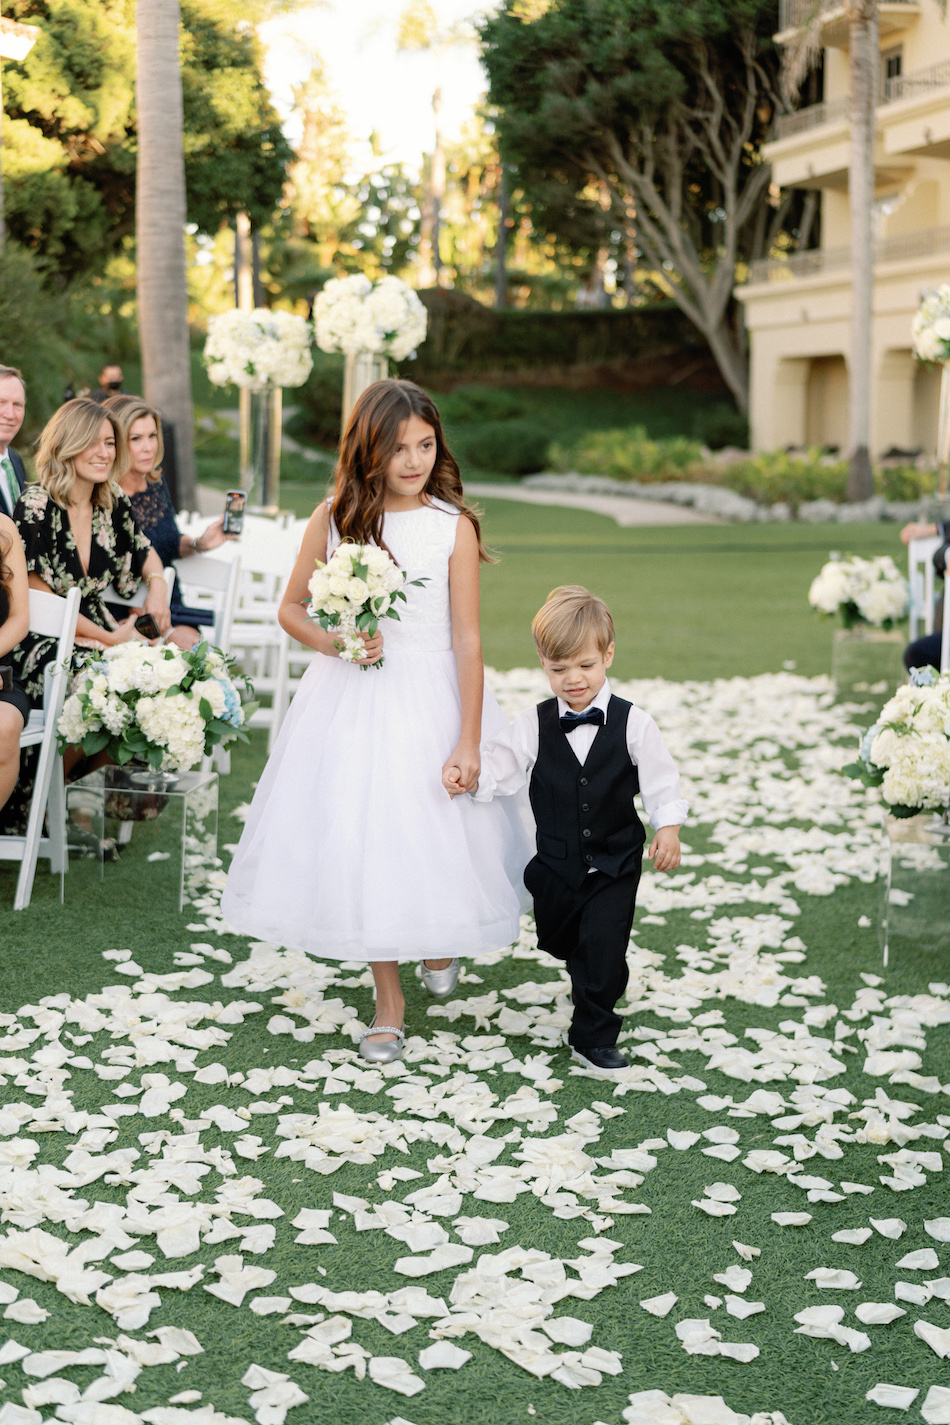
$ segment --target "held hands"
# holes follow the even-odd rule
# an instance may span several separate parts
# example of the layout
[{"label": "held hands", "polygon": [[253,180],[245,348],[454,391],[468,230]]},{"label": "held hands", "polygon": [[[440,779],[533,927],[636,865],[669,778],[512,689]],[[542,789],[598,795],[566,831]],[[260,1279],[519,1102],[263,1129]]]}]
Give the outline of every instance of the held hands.
[{"label": "held hands", "polygon": [[480,759],[478,746],[470,746],[460,743],[447,760],[442,770],[442,784],[451,798],[477,790],[480,771]]},{"label": "held hands", "polygon": [[[378,632],[371,637],[364,633],[359,635],[363,640],[365,647],[364,654],[353,662],[370,665],[379,661],[383,653],[383,635]],[[340,650],[337,649],[337,656]]]},{"label": "held hands", "polygon": [[679,827],[674,825],[664,827],[657,831],[647,853],[649,859],[653,860],[655,871],[673,871],[680,865],[681,853],[679,838]]}]

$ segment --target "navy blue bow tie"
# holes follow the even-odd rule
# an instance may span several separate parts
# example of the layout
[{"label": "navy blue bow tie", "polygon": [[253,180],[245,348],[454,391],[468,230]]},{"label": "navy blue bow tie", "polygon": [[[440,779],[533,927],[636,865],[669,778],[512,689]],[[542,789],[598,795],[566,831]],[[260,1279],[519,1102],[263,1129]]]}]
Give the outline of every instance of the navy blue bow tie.
[{"label": "navy blue bow tie", "polygon": [[585,724],[604,725],[605,720],[603,710],[597,706],[579,713],[569,712],[560,716],[559,720],[562,731],[569,733],[578,727]]}]

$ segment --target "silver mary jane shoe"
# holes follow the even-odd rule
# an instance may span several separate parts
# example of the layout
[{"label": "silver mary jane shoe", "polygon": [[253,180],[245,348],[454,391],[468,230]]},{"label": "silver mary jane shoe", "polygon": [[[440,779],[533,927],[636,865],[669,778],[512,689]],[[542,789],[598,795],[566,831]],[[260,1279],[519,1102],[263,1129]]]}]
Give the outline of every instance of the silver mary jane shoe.
[{"label": "silver mary jane shoe", "polygon": [[[358,1045],[359,1054],[366,1061],[372,1063],[389,1063],[401,1058],[405,1048],[404,1029],[396,1026],[377,1025],[375,1021],[361,1036]],[[383,1033],[391,1033],[397,1036],[396,1040],[380,1041],[371,1041],[369,1036]]]},{"label": "silver mary jane shoe", "polygon": [[456,987],[459,981],[460,963],[458,958],[453,958],[447,967],[438,970],[427,968],[425,961],[421,962],[421,979],[426,988],[434,997],[443,998],[450,994]]}]

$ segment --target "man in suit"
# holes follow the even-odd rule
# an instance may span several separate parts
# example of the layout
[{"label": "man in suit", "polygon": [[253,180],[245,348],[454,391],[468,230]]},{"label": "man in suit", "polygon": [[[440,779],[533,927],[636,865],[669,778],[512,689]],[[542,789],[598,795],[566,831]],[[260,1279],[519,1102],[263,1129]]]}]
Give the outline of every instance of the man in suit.
[{"label": "man in suit", "polygon": [[20,456],[12,447],[12,443],[21,428],[25,413],[26,391],[21,371],[13,367],[0,365],[0,512],[12,515],[14,506],[26,482],[26,471]]}]

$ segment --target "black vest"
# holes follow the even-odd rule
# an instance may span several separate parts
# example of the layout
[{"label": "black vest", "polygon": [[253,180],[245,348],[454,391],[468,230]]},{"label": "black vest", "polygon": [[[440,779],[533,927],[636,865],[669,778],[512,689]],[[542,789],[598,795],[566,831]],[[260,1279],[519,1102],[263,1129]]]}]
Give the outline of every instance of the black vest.
[{"label": "black vest", "polygon": [[557,699],[549,699],[538,705],[539,750],[528,790],[537,828],[537,856],[541,862],[575,889],[579,889],[592,868],[615,878],[634,869],[646,836],[632,800],[639,790],[638,774],[626,747],[626,728],[631,703],[611,695],[605,724],[598,728],[584,765],[580,764],[560,726]]}]

